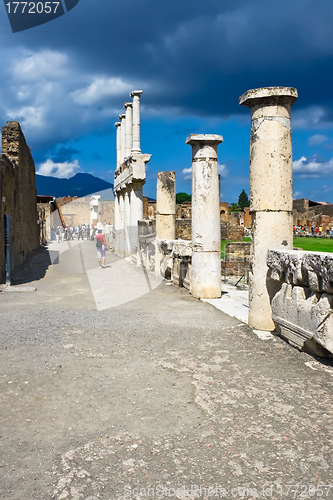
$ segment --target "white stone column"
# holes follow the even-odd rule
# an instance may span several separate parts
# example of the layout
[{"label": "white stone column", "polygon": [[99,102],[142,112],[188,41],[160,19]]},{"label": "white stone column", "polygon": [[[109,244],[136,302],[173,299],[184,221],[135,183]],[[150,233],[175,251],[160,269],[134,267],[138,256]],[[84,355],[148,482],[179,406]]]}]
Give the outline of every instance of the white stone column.
[{"label": "white stone column", "polygon": [[129,157],[131,154],[132,149],[133,133],[133,122],[132,103],[125,103],[124,106],[126,111],[125,116],[126,116],[125,123],[125,158]]},{"label": "white stone column", "polygon": [[131,184],[130,199],[130,209],[131,213],[130,220],[130,241],[132,258],[133,260],[137,259],[138,241],[138,221],[143,219],[143,182],[134,182]]},{"label": "white stone column", "polygon": [[132,153],[141,153],[140,134],[140,98],[142,94],[143,90],[135,90],[130,93],[130,97],[134,98],[133,99],[133,134]]},{"label": "white stone column", "polygon": [[121,142],[121,161],[120,163],[122,164],[125,158],[125,154],[126,150],[125,148],[126,140],[126,123],[125,114],[121,114],[120,113],[119,118],[121,122],[121,129],[120,133],[121,139],[120,144]]},{"label": "white stone column", "polygon": [[116,142],[117,160],[117,169],[119,169],[121,162],[121,122],[117,122],[115,123],[116,131]]},{"label": "white stone column", "polygon": [[130,201],[129,192],[128,188],[126,188],[124,194],[124,254],[127,258],[130,254]]},{"label": "white stone column", "polygon": [[124,220],[125,215],[124,212],[124,196],[123,192],[119,192],[119,222],[118,243],[118,253],[120,256],[124,256],[125,252],[125,246],[124,229],[125,225]]},{"label": "white stone column", "polygon": [[158,172],[157,177],[156,206],[156,235],[155,266],[155,274],[164,276],[164,261],[163,256],[159,249],[158,240],[167,239],[175,239],[176,200],[175,185],[175,171],[169,171],[167,172]]},{"label": "white stone column", "polygon": [[115,253],[119,253],[119,197],[117,191],[115,194],[115,215],[114,234],[114,249]]},{"label": "white stone column", "polygon": [[239,98],[239,104],[249,106],[251,113],[250,168],[250,196],[252,220],[252,267],[250,275],[249,304],[249,326],[261,330],[271,331],[275,328],[272,318],[270,302],[270,291],[267,287],[267,278],[268,268],[266,262],[268,249],[293,249],[293,228],[292,163],[292,152],[290,118],[291,107],[297,99],[297,90],[289,87],[269,87],[250,90]]},{"label": "white stone column", "polygon": [[192,134],[186,140],[186,144],[192,145],[192,258],[191,281],[191,294],[197,298],[221,298],[221,242],[219,189],[217,155],[217,147],[223,140],[222,135],[202,134],[196,135]]}]

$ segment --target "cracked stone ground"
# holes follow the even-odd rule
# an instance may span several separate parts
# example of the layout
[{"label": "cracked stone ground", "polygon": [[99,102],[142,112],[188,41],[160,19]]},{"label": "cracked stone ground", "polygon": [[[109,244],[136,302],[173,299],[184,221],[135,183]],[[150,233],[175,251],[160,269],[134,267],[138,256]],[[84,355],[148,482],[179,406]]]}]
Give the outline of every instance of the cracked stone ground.
[{"label": "cracked stone ground", "polygon": [[[244,324],[209,305],[193,299],[186,290],[162,283],[150,292],[122,305],[98,311],[86,272],[87,267],[96,267],[94,245],[83,241],[77,248],[64,251],[53,266],[49,265],[48,254],[43,249],[15,274],[16,283],[37,287],[36,292],[0,293],[1,341],[0,498],[30,500],[122,500],[126,498],[243,498],[249,500],[259,498],[333,498],[332,456],[333,374],[332,361],[317,359],[296,350],[280,339],[261,340]],[[109,288],[123,294],[121,279],[113,271],[118,261],[113,254],[107,256],[108,270],[100,270],[101,281],[108,280]],[[75,253],[78,249],[86,265],[77,270]],[[135,280],[135,268],[127,265]]]}]

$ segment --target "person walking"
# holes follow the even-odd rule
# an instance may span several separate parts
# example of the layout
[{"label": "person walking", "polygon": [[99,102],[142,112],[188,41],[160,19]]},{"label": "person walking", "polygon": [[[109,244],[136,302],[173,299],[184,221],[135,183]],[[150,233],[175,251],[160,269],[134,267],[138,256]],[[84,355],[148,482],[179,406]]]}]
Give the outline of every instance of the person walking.
[{"label": "person walking", "polygon": [[105,254],[107,247],[106,243],[105,236],[102,231],[102,229],[98,229],[98,231],[95,237],[96,242],[97,258],[101,269],[106,267],[105,264]]}]

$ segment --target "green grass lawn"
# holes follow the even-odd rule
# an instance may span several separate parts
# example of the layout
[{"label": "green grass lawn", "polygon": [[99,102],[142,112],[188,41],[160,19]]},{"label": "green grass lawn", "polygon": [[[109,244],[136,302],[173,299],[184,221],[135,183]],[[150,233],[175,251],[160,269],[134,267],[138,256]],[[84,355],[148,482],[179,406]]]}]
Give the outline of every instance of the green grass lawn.
[{"label": "green grass lawn", "polygon": [[301,248],[305,251],[329,252],[333,253],[333,239],[318,238],[295,237],[293,241],[294,247]]},{"label": "green grass lawn", "polygon": [[[293,245],[294,247],[303,249],[305,251],[309,251],[328,252],[333,253],[333,239],[321,238],[317,238],[295,237],[293,241]],[[231,241],[221,240],[221,258],[224,259],[225,254],[226,244]],[[242,241],[249,241],[252,239],[248,237],[244,237]]]}]

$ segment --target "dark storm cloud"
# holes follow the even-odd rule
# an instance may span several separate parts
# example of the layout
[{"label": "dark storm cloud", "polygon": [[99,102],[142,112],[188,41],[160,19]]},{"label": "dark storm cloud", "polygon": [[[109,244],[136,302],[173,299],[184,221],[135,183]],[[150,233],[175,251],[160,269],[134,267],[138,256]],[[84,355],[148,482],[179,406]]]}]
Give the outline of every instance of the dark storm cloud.
[{"label": "dark storm cloud", "polygon": [[[37,131],[39,145],[77,137],[101,124],[115,120],[133,86],[145,88],[143,103],[147,113],[191,114],[199,116],[228,116],[236,113],[247,115],[248,111],[238,106],[238,97],[249,88],[280,85],[293,86],[300,92],[296,110],[305,110],[298,117],[298,124],[306,128],[310,107],[317,110],[315,123],[333,121],[333,105],[331,94],[333,71],[333,2],[301,0],[270,2],[266,0],[170,0],[164,3],[153,0],[100,0],[81,2],[71,12],[48,24],[14,35],[2,34],[2,83],[0,87],[1,119],[19,119],[33,137],[33,130]],[[8,19],[2,17],[0,29],[6,31]]]},{"label": "dark storm cloud", "polygon": [[81,151],[73,148],[68,148],[62,147],[52,156],[52,160],[56,163],[70,162],[72,160],[73,156],[81,153]]}]

